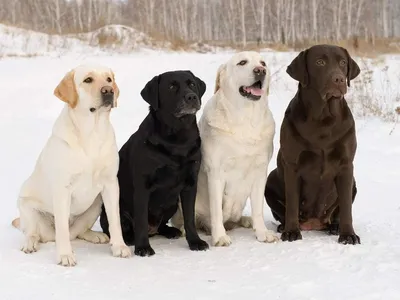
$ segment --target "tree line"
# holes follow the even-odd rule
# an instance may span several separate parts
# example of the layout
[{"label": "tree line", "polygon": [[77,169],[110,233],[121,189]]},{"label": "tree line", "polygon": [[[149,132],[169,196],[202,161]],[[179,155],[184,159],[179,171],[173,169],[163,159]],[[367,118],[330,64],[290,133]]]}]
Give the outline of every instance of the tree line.
[{"label": "tree line", "polygon": [[0,0],[0,23],[51,33],[62,34],[88,32],[109,24],[120,24],[129,26],[164,40],[180,40],[184,42],[201,42],[245,45],[250,42],[275,43],[291,45],[305,41],[319,41],[323,40],[338,41],[355,38],[372,41],[378,38],[398,38],[400,34],[400,0]]}]

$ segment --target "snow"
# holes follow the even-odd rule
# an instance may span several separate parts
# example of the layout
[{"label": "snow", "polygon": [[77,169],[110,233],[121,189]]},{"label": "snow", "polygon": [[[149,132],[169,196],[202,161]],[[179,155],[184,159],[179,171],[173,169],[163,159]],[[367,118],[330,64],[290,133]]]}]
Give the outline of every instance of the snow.
[{"label": "snow", "polygon": [[[91,32],[76,34],[59,35],[55,34],[51,35],[30,30],[0,24],[0,57],[21,56],[29,57],[36,56],[48,56],[57,57],[67,55],[86,55],[88,52],[91,55],[108,55],[111,51],[114,53],[125,54],[138,51],[151,50],[158,50],[169,51],[172,46],[170,42],[164,42],[161,40],[155,39],[146,34],[128,26],[120,25],[108,25]],[[214,52],[222,48],[202,43],[194,43],[187,46],[187,50],[195,52]]]},{"label": "snow", "polygon": [[87,53],[96,54],[105,54],[109,51],[119,52],[124,53],[146,48],[151,49],[155,48],[160,49],[161,47],[168,48],[170,43],[163,43],[156,41],[142,32],[137,31],[133,28],[121,25],[110,25],[102,27],[92,32],[76,34],[60,35],[55,34],[51,35],[24,29],[7,26],[0,24],[0,56],[40,56],[44,55],[49,56],[58,56],[68,54],[83,54]]},{"label": "snow", "polygon": [[[362,300],[385,299],[400,299],[400,201],[398,189],[400,174],[400,128],[390,133],[395,124],[383,122],[376,118],[357,118],[358,147],[355,164],[358,193],[354,206],[354,226],[363,244],[355,246],[337,244],[337,237],[317,232],[304,232],[302,241],[265,244],[257,242],[251,229],[237,229],[230,233],[233,243],[230,247],[220,248],[212,247],[206,252],[190,252],[184,238],[170,241],[160,237],[152,238],[151,243],[156,253],[154,257],[122,259],[112,257],[109,245],[95,245],[80,241],[72,241],[79,264],[73,268],[65,268],[55,264],[55,243],[42,244],[38,253],[27,255],[18,250],[24,239],[22,233],[11,226],[11,221],[18,215],[16,201],[20,186],[30,173],[60,111],[63,104],[52,95],[54,88],[67,71],[82,62],[99,62],[113,68],[121,91],[118,107],[112,113],[112,122],[115,128],[118,145],[121,146],[136,129],[147,113],[147,106],[139,94],[144,84],[156,74],[169,70],[190,69],[207,83],[207,91],[203,99],[203,104],[210,98],[214,87],[215,73],[219,65],[230,57],[230,53],[205,54],[185,53],[167,53],[159,51],[143,51],[130,54],[88,56],[82,54],[57,57],[11,58],[0,60],[0,135],[2,140],[0,152],[0,189],[2,193],[0,216],[0,300],[37,299],[208,299],[239,299],[328,300],[347,299]],[[270,165],[270,171],[276,166],[276,153],[279,146],[279,129],[285,108],[295,92],[296,84],[285,72],[286,65],[294,58],[295,53],[277,53],[269,51],[264,53],[273,76],[271,84],[269,102],[276,121],[275,153]],[[382,65],[390,64],[390,84],[376,85],[375,92],[383,97],[389,85],[394,94],[399,92],[397,75],[400,68],[400,57],[390,56],[378,66],[373,65],[379,82]],[[267,227],[275,230],[277,226],[265,204],[265,216]],[[357,93],[353,90],[346,98],[357,99]],[[250,207],[246,207],[246,214],[250,214]],[[209,242],[210,236],[202,236]],[[101,229],[97,222],[94,228]]]}]

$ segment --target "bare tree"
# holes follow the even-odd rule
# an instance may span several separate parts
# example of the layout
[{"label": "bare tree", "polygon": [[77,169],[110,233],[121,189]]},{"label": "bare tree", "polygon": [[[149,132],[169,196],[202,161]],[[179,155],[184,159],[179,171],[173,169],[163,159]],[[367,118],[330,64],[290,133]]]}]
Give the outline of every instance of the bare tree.
[{"label": "bare tree", "polygon": [[195,42],[204,41],[218,43],[230,43],[244,46],[254,42],[293,44],[305,42],[328,40],[333,42],[343,39],[350,39],[354,37],[373,43],[377,39],[400,38],[400,0],[235,0],[127,0],[123,1],[111,0],[0,0],[0,23],[8,24],[44,32],[62,34],[91,31],[108,24],[124,24],[149,34],[156,34],[158,38],[169,40],[175,39],[187,42]]},{"label": "bare tree", "polygon": [[242,44],[244,48],[246,45],[247,40],[246,33],[245,15],[245,6],[244,1],[246,0],[240,0],[241,8],[241,19],[242,37]]}]

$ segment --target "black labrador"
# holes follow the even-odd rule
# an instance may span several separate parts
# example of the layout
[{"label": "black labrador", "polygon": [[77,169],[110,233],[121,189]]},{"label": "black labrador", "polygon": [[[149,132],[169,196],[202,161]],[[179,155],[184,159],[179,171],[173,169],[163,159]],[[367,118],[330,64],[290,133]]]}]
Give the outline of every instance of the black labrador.
[{"label": "black labrador", "polygon": [[[208,244],[199,238],[195,225],[194,213],[198,173],[201,161],[201,141],[196,119],[196,112],[201,108],[201,98],[205,92],[206,86],[204,82],[189,71],[174,71],[164,73],[155,77],[149,81],[141,92],[141,96],[150,106],[150,111],[136,132],[132,135],[119,152],[120,161],[118,176],[120,191],[120,214],[123,237],[127,245],[135,245],[135,254],[141,256],[150,256],[155,254],[149,243],[149,237],[158,234],[171,239],[178,238],[182,235],[179,229],[168,226],[167,223],[177,210],[179,200],[182,206],[187,241],[191,250],[208,250]],[[109,235],[107,216],[103,208],[100,219],[100,223],[104,232]]]},{"label": "black labrador", "polygon": [[353,171],[353,162],[357,146],[354,119],[344,97],[347,92],[346,82],[350,88],[350,81],[359,76],[360,70],[345,48],[329,45],[316,45],[300,53],[287,68],[287,72],[291,77],[299,82],[297,93],[288,106],[281,126],[280,139],[280,147],[277,160],[277,168],[269,174],[265,192],[266,201],[272,211],[274,218],[281,222],[278,231],[282,232],[281,240],[286,241],[294,241],[302,238],[300,230],[325,230],[332,234],[339,235],[339,242],[346,244],[359,244],[361,239],[354,233],[352,217],[352,205],[357,192]]}]

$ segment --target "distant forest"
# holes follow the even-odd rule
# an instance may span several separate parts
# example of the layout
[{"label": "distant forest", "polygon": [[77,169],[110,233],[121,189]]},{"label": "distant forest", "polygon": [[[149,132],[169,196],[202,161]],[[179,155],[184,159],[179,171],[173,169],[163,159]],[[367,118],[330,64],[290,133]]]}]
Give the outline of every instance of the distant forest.
[{"label": "distant forest", "polygon": [[48,33],[61,34],[87,32],[109,24],[120,24],[130,26],[160,39],[167,40],[179,39],[184,42],[206,42],[245,45],[250,42],[261,42],[293,45],[306,41],[319,41],[323,40],[338,41],[355,38],[373,43],[375,39],[395,39],[400,37],[400,0],[0,0],[0,23],[26,28]]}]

